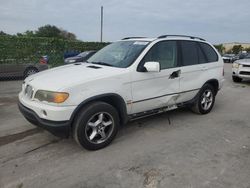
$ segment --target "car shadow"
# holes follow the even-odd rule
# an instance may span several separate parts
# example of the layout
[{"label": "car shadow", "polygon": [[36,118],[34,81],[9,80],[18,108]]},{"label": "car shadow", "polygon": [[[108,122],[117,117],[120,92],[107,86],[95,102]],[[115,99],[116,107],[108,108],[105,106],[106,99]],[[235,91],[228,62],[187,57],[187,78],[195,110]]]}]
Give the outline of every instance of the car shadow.
[{"label": "car shadow", "polygon": [[242,83],[247,85],[250,86],[250,79],[248,80],[243,80]]}]

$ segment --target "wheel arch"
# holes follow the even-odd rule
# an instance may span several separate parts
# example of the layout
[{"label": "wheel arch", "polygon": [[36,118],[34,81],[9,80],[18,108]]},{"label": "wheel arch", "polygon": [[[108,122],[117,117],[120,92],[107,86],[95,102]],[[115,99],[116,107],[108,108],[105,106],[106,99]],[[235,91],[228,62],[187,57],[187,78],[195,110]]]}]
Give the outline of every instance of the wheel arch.
[{"label": "wheel arch", "polygon": [[125,124],[128,120],[127,109],[126,104],[122,97],[119,95],[115,93],[105,93],[107,94],[103,94],[91,97],[87,99],[80,103],[77,107],[73,112],[70,119],[71,124],[73,124],[75,118],[78,112],[85,106],[93,102],[95,102],[100,101],[105,102],[113,106],[117,111],[119,115],[120,121],[121,124]]},{"label": "wheel arch", "polygon": [[206,81],[199,90],[198,92],[194,97],[194,98],[187,102],[185,103],[190,106],[191,105],[193,105],[198,98],[200,94],[203,87],[207,84],[208,84],[212,85],[215,89],[215,95],[216,95],[219,89],[219,81],[216,79],[211,79],[207,81]]},{"label": "wheel arch", "polygon": [[213,86],[215,90],[215,94],[216,96],[219,89],[219,81],[216,79],[211,79],[207,81],[206,81],[204,85],[203,86],[206,84],[209,84]]}]

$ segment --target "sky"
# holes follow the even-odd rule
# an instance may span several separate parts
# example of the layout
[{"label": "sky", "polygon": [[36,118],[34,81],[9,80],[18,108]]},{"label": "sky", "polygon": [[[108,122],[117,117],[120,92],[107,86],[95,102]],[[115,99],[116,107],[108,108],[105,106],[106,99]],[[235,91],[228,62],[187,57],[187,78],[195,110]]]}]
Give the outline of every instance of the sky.
[{"label": "sky", "polygon": [[230,42],[250,42],[250,0],[182,0],[87,0],[0,0],[0,30],[10,34],[14,34],[28,30],[35,30],[39,27],[48,24],[55,25],[68,31],[76,34],[77,38],[84,41],[100,41],[100,8],[103,4],[104,10],[104,19],[103,40],[112,42],[128,36],[156,37],[165,34],[178,34],[199,36],[215,44]]}]

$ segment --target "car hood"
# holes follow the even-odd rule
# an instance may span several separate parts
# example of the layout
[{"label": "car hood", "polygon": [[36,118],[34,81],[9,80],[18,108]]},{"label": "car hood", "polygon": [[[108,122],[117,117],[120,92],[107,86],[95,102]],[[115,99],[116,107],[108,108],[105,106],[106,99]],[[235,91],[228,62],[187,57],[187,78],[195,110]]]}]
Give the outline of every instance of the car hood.
[{"label": "car hood", "polygon": [[246,65],[250,65],[250,59],[240,59],[242,60],[238,60],[235,62],[241,64]]},{"label": "car hood", "polygon": [[111,67],[107,66],[97,65],[86,63],[77,63],[75,64],[67,65],[54,68],[35,74],[25,79],[26,83],[31,85],[32,86],[36,89],[55,91],[62,91],[67,88],[71,87],[75,85],[87,83],[87,82],[95,80],[109,77],[117,75],[124,73],[124,69],[122,68]]},{"label": "car hood", "polygon": [[65,61],[71,60],[75,60],[83,58],[82,56],[73,56],[75,57],[70,57],[65,59]]}]

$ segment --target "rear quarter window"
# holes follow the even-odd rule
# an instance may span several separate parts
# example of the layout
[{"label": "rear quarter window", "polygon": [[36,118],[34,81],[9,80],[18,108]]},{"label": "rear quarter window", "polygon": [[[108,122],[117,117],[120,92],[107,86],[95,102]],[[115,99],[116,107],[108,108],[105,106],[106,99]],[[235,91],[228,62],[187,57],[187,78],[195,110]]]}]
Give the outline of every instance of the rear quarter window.
[{"label": "rear quarter window", "polygon": [[209,45],[205,43],[200,43],[201,50],[202,50],[206,57],[207,63],[211,62],[215,62],[218,61],[218,56],[214,49]]}]

